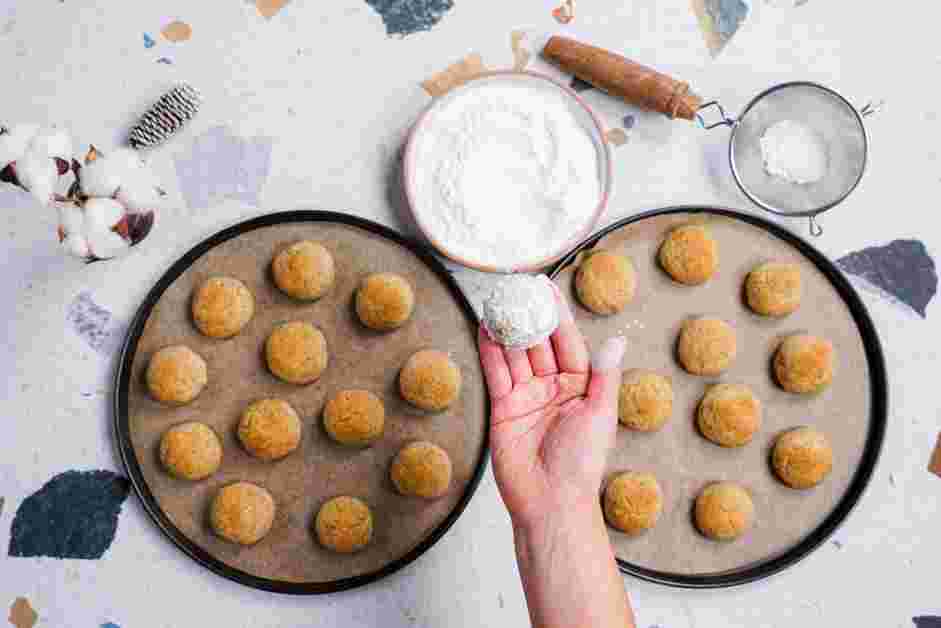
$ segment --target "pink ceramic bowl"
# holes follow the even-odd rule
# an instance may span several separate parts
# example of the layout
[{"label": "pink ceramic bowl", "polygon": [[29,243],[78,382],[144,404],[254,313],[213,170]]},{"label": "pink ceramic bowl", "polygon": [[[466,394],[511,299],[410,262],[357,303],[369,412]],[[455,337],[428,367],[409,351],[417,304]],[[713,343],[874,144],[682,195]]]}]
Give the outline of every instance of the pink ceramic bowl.
[{"label": "pink ceramic bowl", "polygon": [[[611,190],[611,150],[604,137],[604,129],[600,120],[587,104],[570,88],[545,75],[527,71],[495,71],[482,74],[432,101],[413,126],[407,139],[403,168],[403,185],[413,218],[421,232],[442,255],[464,266],[487,272],[535,272],[547,267],[561,258],[591,233],[605,211]],[[463,91],[475,89],[495,81],[530,82],[542,88],[549,87],[559,91],[570,103],[571,109],[582,125],[590,134],[598,155],[601,196],[599,203],[585,223],[574,230],[569,239],[556,251],[547,256],[536,259],[521,259],[510,267],[498,267],[456,255],[431,231],[416,202],[415,175],[418,165],[416,148],[430,118],[455,95]]]}]

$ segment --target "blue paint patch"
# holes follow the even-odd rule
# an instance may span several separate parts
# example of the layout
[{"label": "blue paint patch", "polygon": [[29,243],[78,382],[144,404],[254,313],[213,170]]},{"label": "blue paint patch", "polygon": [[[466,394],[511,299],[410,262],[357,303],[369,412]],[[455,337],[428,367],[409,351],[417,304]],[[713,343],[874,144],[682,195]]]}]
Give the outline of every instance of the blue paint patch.
[{"label": "blue paint patch", "polygon": [[843,256],[836,261],[837,266],[846,273],[864,280],[869,285],[875,288],[878,293],[890,299],[905,304],[924,319],[929,302],[937,294],[938,278],[935,262],[928,252],[923,242],[916,240],[896,240],[884,246],[871,247]]},{"label": "blue paint patch", "polygon": [[911,618],[916,628],[941,628],[941,617],[937,616],[919,616]]},{"label": "blue paint patch", "polygon": [[630,130],[635,126],[636,122],[636,117],[631,114],[627,114],[623,119],[623,125],[626,130]]},{"label": "blue paint patch", "polygon": [[103,624],[102,625],[101,623],[100,628],[121,628],[120,626],[112,622],[108,622]]},{"label": "blue paint patch", "polygon": [[18,508],[11,527],[9,555],[15,557],[29,557],[42,556],[58,558],[99,559],[113,542],[122,505],[127,497],[130,485],[127,479],[109,471],[99,470],[82,472],[72,470],[54,476],[40,490],[26,498]]},{"label": "blue paint patch", "polygon": [[381,16],[388,35],[404,37],[417,32],[431,30],[449,10],[453,8],[454,0],[365,0],[367,4]]},{"label": "blue paint patch", "polygon": [[574,75],[569,85],[570,88],[577,93],[580,93],[594,88],[593,85],[581,79]]},{"label": "blue paint patch", "polygon": [[156,63],[161,64],[165,64],[169,65],[174,64],[172,60],[166,57],[161,57],[156,60]]},{"label": "blue paint patch", "polygon": [[152,36],[145,32],[143,35],[144,47],[147,49],[153,48],[156,44],[156,43]]},{"label": "blue paint patch", "polygon": [[174,160],[181,191],[190,209],[205,208],[223,199],[236,199],[259,207],[260,193],[270,172],[273,139],[267,137],[243,138],[236,136],[226,126],[216,126],[194,139],[190,146]]},{"label": "blue paint patch", "polygon": [[126,325],[120,321],[115,321],[110,311],[96,303],[91,293],[84,291],[77,295],[69,305],[66,317],[74,332],[88,344],[96,352],[109,355],[114,353],[123,339]]},{"label": "blue paint patch", "polygon": [[712,19],[715,31],[723,43],[729,40],[737,31],[748,15],[750,6],[743,0],[706,0],[705,5],[706,11]]}]

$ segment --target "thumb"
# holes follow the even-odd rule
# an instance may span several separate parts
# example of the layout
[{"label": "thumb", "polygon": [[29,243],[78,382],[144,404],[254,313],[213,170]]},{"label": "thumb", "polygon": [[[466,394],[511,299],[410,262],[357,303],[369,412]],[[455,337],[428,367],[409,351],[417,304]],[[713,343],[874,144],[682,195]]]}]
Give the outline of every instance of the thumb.
[{"label": "thumb", "polygon": [[605,341],[600,348],[591,355],[591,373],[586,396],[588,402],[598,409],[615,416],[617,415],[617,402],[621,376],[621,362],[626,349],[626,339],[622,336],[613,336]]}]

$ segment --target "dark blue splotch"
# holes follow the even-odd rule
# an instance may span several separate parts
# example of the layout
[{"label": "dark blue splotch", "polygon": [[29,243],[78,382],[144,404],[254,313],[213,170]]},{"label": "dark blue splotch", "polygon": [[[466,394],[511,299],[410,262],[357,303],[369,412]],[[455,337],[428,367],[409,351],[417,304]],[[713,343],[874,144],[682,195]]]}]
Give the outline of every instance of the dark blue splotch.
[{"label": "dark blue splotch", "polygon": [[120,628],[120,626],[112,622],[107,622],[105,623],[100,625],[100,628]]},{"label": "dark blue splotch", "polygon": [[911,618],[916,628],[941,628],[941,617],[937,616],[919,616]]},{"label": "dark blue splotch", "polygon": [[144,48],[148,49],[153,48],[156,43],[152,36],[147,33],[143,33]]},{"label": "dark blue splotch", "polygon": [[114,538],[122,505],[128,495],[129,483],[127,479],[109,471],[99,470],[82,472],[73,470],[56,475],[38,491],[25,499],[17,510],[12,524],[9,551],[9,556],[24,557],[46,556],[58,558],[99,559],[109,547]]},{"label": "dark blue splotch", "polygon": [[706,0],[705,9],[714,22],[715,31],[719,36],[723,43],[732,37],[749,14],[749,6],[742,0]]},{"label": "dark blue splotch", "polygon": [[580,93],[588,90],[593,89],[593,85],[581,79],[574,75],[569,85],[570,88],[577,93]]},{"label": "dark blue splotch", "polygon": [[894,240],[885,246],[870,247],[847,255],[837,260],[836,264],[846,273],[863,279],[870,284],[891,297],[905,304],[925,319],[927,306],[937,292],[938,278],[935,262],[929,254],[923,242],[916,240]]},{"label": "dark blue splotch", "polygon": [[174,64],[172,60],[166,57],[161,57],[156,60],[156,63],[169,65]]},{"label": "dark blue splotch", "polygon": [[405,36],[418,32],[429,30],[437,24],[446,12],[453,8],[454,4],[453,0],[366,0],[367,4],[381,16],[388,35]]},{"label": "dark blue splotch", "polygon": [[623,125],[626,130],[630,130],[635,126],[636,122],[636,117],[631,114],[627,114],[623,119]]}]

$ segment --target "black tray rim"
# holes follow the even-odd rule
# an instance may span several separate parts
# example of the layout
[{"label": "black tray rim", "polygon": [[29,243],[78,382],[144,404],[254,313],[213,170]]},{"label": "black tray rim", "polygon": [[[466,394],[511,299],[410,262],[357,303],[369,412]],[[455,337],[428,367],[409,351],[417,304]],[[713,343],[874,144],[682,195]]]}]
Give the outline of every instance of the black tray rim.
[{"label": "black tray rim", "polygon": [[871,392],[870,426],[860,462],[846,491],[830,514],[802,540],[786,551],[746,568],[724,572],[692,575],[653,570],[616,558],[620,572],[657,584],[683,589],[714,589],[740,586],[771,577],[798,563],[826,542],[857,506],[871,479],[881,453],[888,421],[888,382],[882,346],[868,310],[849,280],[833,262],[807,241],[788,229],[763,218],[725,207],[702,205],[680,205],[646,211],[618,220],[583,241],[546,272],[552,280],[577,259],[579,254],[594,247],[600,240],[614,231],[649,218],[680,214],[719,216],[738,220],[762,229],[792,245],[826,276],[849,308],[861,336],[870,370]]},{"label": "black tray rim", "polygon": [[[135,492],[150,518],[174,545],[195,562],[224,578],[255,589],[290,595],[313,595],[334,593],[364,586],[397,572],[418,559],[444,536],[464,511],[478,488],[489,459],[489,439],[485,438],[471,477],[461,497],[446,518],[423,540],[406,554],[376,570],[368,573],[326,582],[288,582],[259,577],[227,565],[204,550],[182,533],[163,512],[146,482],[131,443],[128,415],[128,398],[132,363],[145,324],[153,308],[168,287],[188,268],[211,249],[231,239],[257,229],[283,224],[321,222],[347,225],[381,236],[409,250],[443,281],[464,312],[467,324],[477,327],[477,318],[471,305],[451,274],[427,247],[379,223],[347,213],[319,210],[291,210],[266,214],[245,220],[223,229],[206,238],[188,250],[163,273],[148,293],[134,315],[121,350],[115,376],[115,391],[113,397],[113,426],[117,451]],[[485,435],[490,432],[490,403],[488,397],[485,401]]]}]

